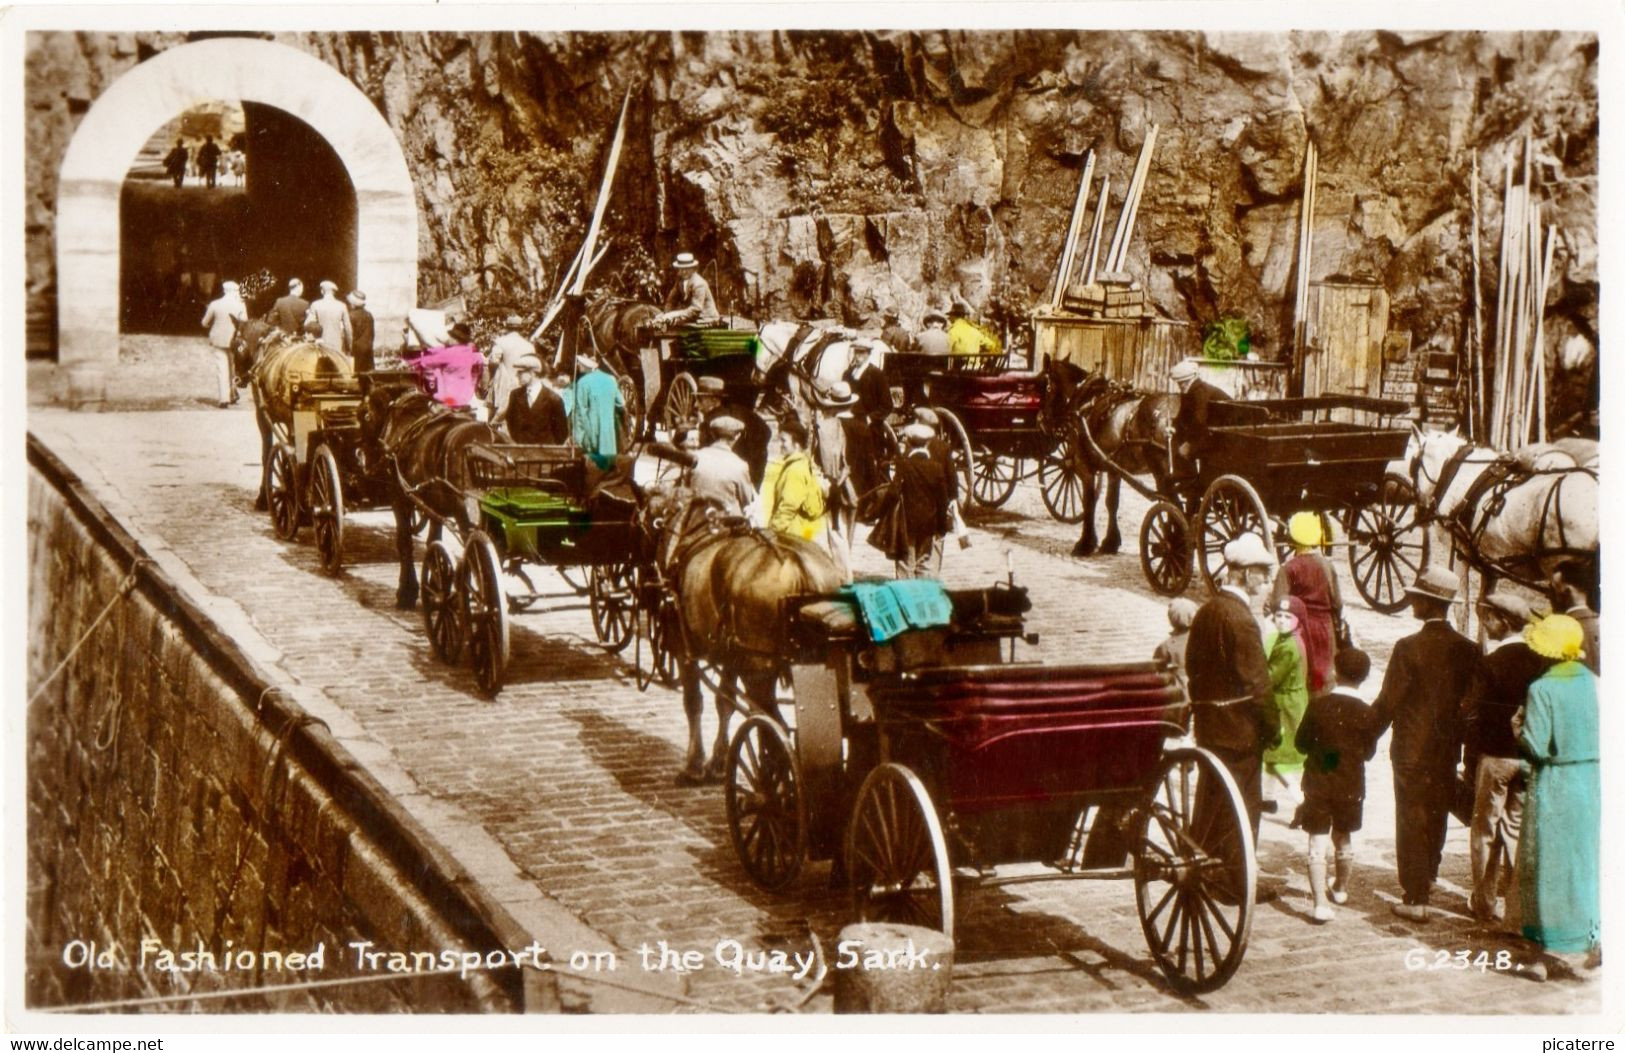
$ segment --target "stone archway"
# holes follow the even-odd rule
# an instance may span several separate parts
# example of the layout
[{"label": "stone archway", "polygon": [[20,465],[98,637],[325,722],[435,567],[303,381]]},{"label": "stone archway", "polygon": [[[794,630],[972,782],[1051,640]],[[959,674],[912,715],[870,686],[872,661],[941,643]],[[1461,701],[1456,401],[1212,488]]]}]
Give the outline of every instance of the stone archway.
[{"label": "stone archway", "polygon": [[351,179],[357,200],[356,285],[365,290],[381,336],[399,332],[417,293],[417,214],[413,182],[398,140],[372,102],[334,68],[295,48],[262,40],[222,38],[181,45],[145,61],[114,82],[88,110],[64,156],[59,178],[56,236],[59,360],[68,370],[76,401],[97,401],[104,372],[118,363],[120,315],[120,191],[131,162],[154,130],[202,99],[234,99],[276,107],[304,121],[333,147]]}]

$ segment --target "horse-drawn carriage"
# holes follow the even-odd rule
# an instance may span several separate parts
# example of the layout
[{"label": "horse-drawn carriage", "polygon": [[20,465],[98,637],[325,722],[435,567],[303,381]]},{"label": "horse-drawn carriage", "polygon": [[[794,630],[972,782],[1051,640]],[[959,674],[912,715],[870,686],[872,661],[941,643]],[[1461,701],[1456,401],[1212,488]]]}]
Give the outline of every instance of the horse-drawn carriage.
[{"label": "horse-drawn carriage", "polygon": [[[732,840],[746,872],[765,889],[788,887],[809,859],[838,859],[850,883],[857,917],[924,925],[954,936],[957,880],[968,869],[1039,861],[1070,877],[1133,880],[1141,925],[1156,963],[1178,991],[1211,991],[1230,979],[1244,955],[1252,919],[1256,872],[1252,833],[1241,796],[1222,764],[1204,750],[1169,747],[1185,727],[1188,705],[1171,669],[1147,663],[1056,667],[1004,660],[1004,644],[1022,636],[1026,591],[1002,586],[987,590],[904,594],[893,613],[873,596],[803,598],[787,606],[787,648],[795,699],[794,728],[761,713],[747,719],[732,740],[725,793]],[[984,886],[1054,878],[1047,874],[984,877]]]},{"label": "horse-drawn carriage", "polygon": [[911,353],[888,354],[885,367],[900,408],[906,413],[919,406],[930,407],[941,420],[944,437],[950,442],[961,477],[961,490],[983,508],[998,508],[1010,499],[1019,481],[1037,476],[1045,507],[1055,519],[1073,524],[1082,518],[1082,483],[1072,461],[1066,455],[1067,429],[1055,413],[1058,405],[1049,395],[1046,374],[1010,371],[1006,354],[946,356]]},{"label": "horse-drawn carriage", "polygon": [[[1165,595],[1178,595],[1189,585],[1193,562],[1210,589],[1216,589],[1224,577],[1223,547],[1238,535],[1249,531],[1284,550],[1288,544],[1286,520],[1299,511],[1319,513],[1325,538],[1334,536],[1334,521],[1346,539],[1351,574],[1358,592],[1375,611],[1392,612],[1404,606],[1406,589],[1425,563],[1424,540],[1417,523],[1411,486],[1391,466],[1405,454],[1410,427],[1391,420],[1410,411],[1407,402],[1349,395],[1314,398],[1215,403],[1210,409],[1208,433],[1194,473],[1180,473],[1170,451],[1160,452],[1168,471],[1155,473],[1159,489],[1149,488],[1121,469],[1116,474],[1152,502],[1140,531],[1142,568],[1151,587]],[[1085,420],[1080,437],[1109,468],[1114,462],[1099,450]]]}]

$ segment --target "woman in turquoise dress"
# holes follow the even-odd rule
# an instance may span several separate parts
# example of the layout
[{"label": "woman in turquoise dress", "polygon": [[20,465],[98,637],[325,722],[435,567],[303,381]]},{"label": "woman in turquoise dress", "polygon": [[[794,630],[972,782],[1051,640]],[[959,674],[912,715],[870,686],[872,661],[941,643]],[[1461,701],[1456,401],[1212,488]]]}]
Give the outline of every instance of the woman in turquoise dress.
[{"label": "woman in turquoise dress", "polygon": [[1287,776],[1302,772],[1305,756],[1296,749],[1295,738],[1308,704],[1307,663],[1300,633],[1307,616],[1307,607],[1298,596],[1289,596],[1270,607],[1270,617],[1275,629],[1266,633],[1264,641],[1272,684],[1272,697],[1280,715],[1281,740],[1264,754],[1265,798],[1273,797],[1272,789],[1283,788],[1290,795],[1295,794],[1294,784]]},{"label": "woman in turquoise dress", "polygon": [[1529,626],[1524,636],[1531,649],[1553,663],[1529,688],[1525,709],[1513,723],[1529,771],[1517,865],[1523,935],[1552,953],[1587,953],[1598,946],[1600,931],[1599,861],[1601,801],[1597,680],[1582,662],[1584,631],[1579,622],[1566,615],[1552,615]]}]

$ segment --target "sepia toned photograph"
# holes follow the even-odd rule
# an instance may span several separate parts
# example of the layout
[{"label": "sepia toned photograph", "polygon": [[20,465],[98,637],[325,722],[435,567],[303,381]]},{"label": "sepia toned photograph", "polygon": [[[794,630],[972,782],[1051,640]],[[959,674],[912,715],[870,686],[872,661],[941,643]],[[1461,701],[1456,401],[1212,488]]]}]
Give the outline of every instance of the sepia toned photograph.
[{"label": "sepia toned photograph", "polygon": [[539,9],[495,9],[477,26],[435,9],[11,11],[6,20],[6,301],[20,411],[6,514],[24,539],[11,585],[12,932],[10,1005],[40,1028],[56,1015],[392,1014],[748,1015],[793,1031],[792,1015],[1130,1014],[1151,1021],[1372,1018],[1597,1030],[1604,1006],[1602,805],[1600,107],[1612,22],[1549,28],[1312,29],[1313,20],[1108,24],[1081,5],[983,26],[909,7],[889,26],[815,25],[795,6],[688,24],[669,9],[628,8],[574,25]]}]

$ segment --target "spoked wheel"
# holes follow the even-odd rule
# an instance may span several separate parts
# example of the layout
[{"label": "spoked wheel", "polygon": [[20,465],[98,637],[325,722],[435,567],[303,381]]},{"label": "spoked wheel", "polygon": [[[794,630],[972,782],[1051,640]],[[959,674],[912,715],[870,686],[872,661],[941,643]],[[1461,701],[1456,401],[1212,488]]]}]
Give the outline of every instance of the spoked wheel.
[{"label": "spoked wheel", "polygon": [[1378,496],[1373,503],[1351,509],[1348,514],[1349,564],[1356,588],[1372,609],[1385,613],[1396,612],[1406,605],[1405,588],[1414,581],[1428,560],[1427,531],[1419,524],[1412,485],[1400,476],[1390,475],[1385,478]]},{"label": "spoked wheel", "polygon": [[1185,591],[1192,575],[1192,537],[1189,523],[1180,508],[1170,502],[1159,500],[1150,508],[1142,522],[1140,534],[1140,555],[1144,576],[1155,592],[1166,596],[1177,596]]},{"label": "spoked wheel", "polygon": [[307,505],[310,511],[314,537],[323,568],[330,575],[338,575],[343,567],[344,504],[337,460],[329,447],[325,444],[318,447],[310,465]]},{"label": "spoked wheel", "polygon": [[675,430],[679,425],[694,418],[698,391],[697,383],[694,377],[686,372],[680,372],[673,377],[667,386],[660,421],[669,438],[674,436]]},{"label": "spoked wheel", "polygon": [[1274,549],[1271,522],[1262,500],[1249,482],[1237,476],[1223,475],[1210,484],[1203,496],[1197,513],[1197,530],[1200,541],[1199,562],[1204,579],[1210,590],[1216,592],[1223,582],[1226,569],[1223,553],[1226,544],[1247,532],[1256,533],[1269,551]]},{"label": "spoked wheel", "polygon": [[1245,952],[1253,916],[1257,874],[1251,824],[1239,791],[1221,761],[1203,749],[1179,749],[1166,754],[1150,799],[1138,813],[1134,846],[1134,874],[1138,914],[1152,956],[1172,987],[1185,995],[1216,991],[1235,973]]},{"label": "spoked wheel", "polygon": [[963,424],[955,414],[943,407],[936,407],[935,411],[943,423],[943,437],[950,443],[950,463],[954,474],[956,491],[963,503],[965,499],[974,497],[974,470],[975,458],[969,436]]},{"label": "spoked wheel", "polygon": [[872,770],[859,790],[846,840],[845,861],[853,892],[854,911],[859,921],[875,920],[926,926],[953,938],[954,914],[952,876],[942,827],[927,791],[916,775],[903,765],[887,762]]},{"label": "spoked wheel", "polygon": [[726,804],[729,826],[737,855],[753,882],[766,890],[786,888],[800,874],[808,853],[808,818],[802,773],[786,732],[773,718],[758,714],[747,717],[733,737],[727,773]]},{"label": "spoked wheel", "polygon": [[509,656],[509,628],[499,569],[500,565],[493,543],[483,531],[475,530],[470,536],[464,553],[462,571],[460,577],[467,651],[481,692],[493,696],[500,690]]},{"label": "spoked wheel", "polygon": [[421,592],[420,599],[425,629],[433,654],[443,662],[456,663],[461,657],[464,642],[463,609],[457,583],[456,563],[444,541],[436,540],[429,545],[421,573]]},{"label": "spoked wheel", "polygon": [[679,680],[677,649],[680,643],[680,629],[674,619],[679,616],[674,604],[662,602],[652,611],[646,613],[647,624],[648,664],[646,669],[642,661],[638,662],[638,688],[645,691],[651,683],[658,681],[665,687],[675,687]]},{"label": "spoked wheel", "polygon": [[631,642],[636,628],[636,611],[633,587],[633,566],[630,562],[591,566],[589,578],[589,598],[593,626],[598,639],[610,652],[620,652]]},{"label": "spoked wheel", "polygon": [[644,423],[644,409],[638,383],[627,373],[617,373],[615,379],[621,394],[625,409],[625,423],[627,439],[623,443],[623,447],[637,441],[641,436]]},{"label": "spoked wheel", "polygon": [[997,508],[1007,502],[1013,493],[1021,473],[1021,458],[995,452],[984,447],[975,447],[974,451],[972,496],[978,505],[988,508]]},{"label": "spoked wheel", "polygon": [[279,443],[272,447],[270,460],[267,469],[266,487],[269,513],[274,532],[283,540],[293,540],[297,535],[300,521],[301,507],[295,479],[296,467],[292,447]]},{"label": "spoked wheel", "polygon": [[1067,441],[1063,440],[1040,460],[1038,474],[1041,493],[1046,508],[1053,518],[1063,523],[1072,524],[1081,523],[1086,513],[1084,502],[1084,480],[1070,454]]}]

